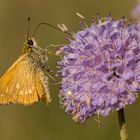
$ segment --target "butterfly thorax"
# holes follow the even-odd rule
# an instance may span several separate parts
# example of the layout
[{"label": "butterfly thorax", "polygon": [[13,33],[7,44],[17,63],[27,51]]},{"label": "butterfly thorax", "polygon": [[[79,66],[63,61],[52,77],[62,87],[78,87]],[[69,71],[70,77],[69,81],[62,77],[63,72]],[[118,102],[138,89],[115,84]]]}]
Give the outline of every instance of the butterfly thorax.
[{"label": "butterfly thorax", "polygon": [[23,53],[28,55],[26,56],[27,58],[31,63],[35,69],[42,69],[44,71],[46,69],[47,65],[48,57],[47,59],[47,54],[45,50],[37,46],[37,43],[34,38],[32,38],[28,40],[24,43],[24,46]]}]

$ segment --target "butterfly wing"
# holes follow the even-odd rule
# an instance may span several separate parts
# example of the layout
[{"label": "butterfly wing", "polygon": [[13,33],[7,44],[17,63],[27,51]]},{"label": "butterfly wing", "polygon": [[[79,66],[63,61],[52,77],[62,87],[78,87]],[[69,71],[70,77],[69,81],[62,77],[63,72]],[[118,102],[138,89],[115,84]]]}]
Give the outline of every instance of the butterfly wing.
[{"label": "butterfly wing", "polygon": [[41,69],[36,69],[33,65],[29,60],[26,53],[25,55],[20,56],[16,61],[4,74],[0,79],[0,104],[18,103],[20,104],[29,105],[40,100],[44,101],[47,104],[51,101],[48,88],[48,79]]}]

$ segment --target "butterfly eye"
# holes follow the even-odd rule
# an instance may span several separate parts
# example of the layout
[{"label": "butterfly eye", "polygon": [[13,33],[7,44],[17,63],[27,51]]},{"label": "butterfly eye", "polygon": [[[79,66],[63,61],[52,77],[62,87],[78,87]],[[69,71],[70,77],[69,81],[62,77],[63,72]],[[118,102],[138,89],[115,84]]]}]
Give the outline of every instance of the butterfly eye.
[{"label": "butterfly eye", "polygon": [[32,40],[30,38],[28,41],[27,39],[27,44],[32,46],[34,44]]}]

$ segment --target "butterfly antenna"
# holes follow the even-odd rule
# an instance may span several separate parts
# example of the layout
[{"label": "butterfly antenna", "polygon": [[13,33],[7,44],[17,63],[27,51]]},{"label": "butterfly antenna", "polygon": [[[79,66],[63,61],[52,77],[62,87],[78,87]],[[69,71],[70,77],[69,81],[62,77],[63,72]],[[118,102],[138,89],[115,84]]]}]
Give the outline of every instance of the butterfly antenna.
[{"label": "butterfly antenna", "polygon": [[35,30],[33,34],[33,38],[41,25],[45,25],[50,27],[54,29],[69,35],[71,35],[71,33],[67,31],[64,31],[48,23],[44,22],[39,24],[38,25]]},{"label": "butterfly antenna", "polygon": [[26,39],[30,38],[29,37],[30,31],[29,33],[30,21],[30,17],[28,17],[27,22],[27,32]]}]

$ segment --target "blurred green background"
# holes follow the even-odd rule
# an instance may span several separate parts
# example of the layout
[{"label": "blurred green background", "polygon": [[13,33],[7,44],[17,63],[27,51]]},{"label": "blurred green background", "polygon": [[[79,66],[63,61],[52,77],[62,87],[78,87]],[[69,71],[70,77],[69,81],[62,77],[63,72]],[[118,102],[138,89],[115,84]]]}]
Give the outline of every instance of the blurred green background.
[{"label": "blurred green background", "polygon": [[[30,16],[32,21],[30,31],[33,32],[36,26],[41,22],[47,22],[56,25],[59,23],[65,23],[68,27],[70,29],[76,32],[80,29],[79,23],[79,19],[74,13],[79,12],[86,17],[86,21],[89,25],[91,23],[91,19],[99,12],[102,16],[106,16],[110,12],[112,12],[114,18],[116,19],[126,15],[126,18],[131,18],[131,11],[135,4],[136,4],[136,0],[68,0],[0,0],[0,74],[2,74],[14,61],[19,55],[23,44],[25,40],[24,34],[25,35],[27,31],[27,17]],[[68,115],[60,108],[58,96],[59,90],[58,91],[59,85],[50,84],[51,94],[53,100],[49,107],[44,104],[40,102],[28,107],[25,107],[21,105],[14,105],[0,106],[0,140],[119,140],[119,130],[117,117],[117,113],[113,112],[107,117],[101,118],[102,124],[100,128],[98,127],[98,123],[94,120],[98,117],[92,117],[85,123],[81,125],[74,123]],[[126,108],[126,115],[127,119],[128,129],[130,140],[140,140],[140,101],[137,100],[134,104]],[[60,32],[56,31],[45,26],[41,26],[40,30],[37,32],[36,36],[39,46],[44,47],[51,43],[54,44],[61,44],[66,43],[64,34]],[[56,60],[59,58],[53,56],[49,56],[49,65],[55,69]]]}]

